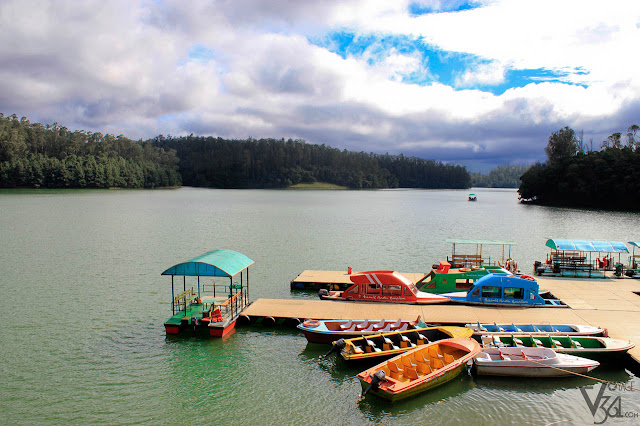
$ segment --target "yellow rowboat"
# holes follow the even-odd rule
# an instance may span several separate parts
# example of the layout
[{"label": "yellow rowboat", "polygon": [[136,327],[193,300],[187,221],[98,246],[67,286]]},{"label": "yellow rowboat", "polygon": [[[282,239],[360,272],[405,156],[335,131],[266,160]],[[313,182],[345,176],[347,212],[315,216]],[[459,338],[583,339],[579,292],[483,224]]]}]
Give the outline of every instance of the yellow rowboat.
[{"label": "yellow rowboat", "polygon": [[445,339],[454,338],[467,338],[472,336],[473,330],[469,328],[449,326],[440,326],[438,327],[429,327],[410,330],[384,333],[372,335],[368,335],[349,339],[343,339],[333,342],[333,349],[328,353],[340,351],[340,355],[347,361],[357,361],[390,357],[406,352],[417,347],[426,345],[433,342]]},{"label": "yellow rowboat", "polygon": [[442,340],[418,347],[379,364],[358,374],[363,390],[361,399],[369,392],[392,402],[410,397],[450,381],[467,368],[467,363],[471,360],[480,352],[481,348],[478,342],[470,338],[455,338]]}]

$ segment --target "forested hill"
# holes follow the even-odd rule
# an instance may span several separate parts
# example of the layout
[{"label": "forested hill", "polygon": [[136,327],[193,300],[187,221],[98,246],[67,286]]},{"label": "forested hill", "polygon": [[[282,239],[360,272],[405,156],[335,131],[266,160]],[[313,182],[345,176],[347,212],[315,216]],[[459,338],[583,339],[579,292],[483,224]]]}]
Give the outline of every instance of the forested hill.
[{"label": "forested hill", "polygon": [[444,164],[439,162],[411,157],[344,151],[323,145],[308,144],[301,140],[267,139],[228,140],[210,137],[170,137],[158,136],[153,143],[166,150],[176,150],[180,161],[180,168],[184,185],[224,188],[277,188],[299,183],[321,181],[354,188],[394,188],[398,187],[427,188],[466,188],[470,186],[470,176],[465,167]]},{"label": "forested hill", "polygon": [[0,113],[0,187],[87,188],[107,188],[111,187],[130,188],[151,188],[161,186],[181,186],[181,177],[177,170],[178,159],[174,151],[167,151],[155,146],[150,142],[133,141],[122,136],[105,135],[80,131],[70,131],[66,128],[57,124],[45,126],[39,123],[31,123],[24,117],[19,119],[14,115],[7,117]]},{"label": "forested hill", "polygon": [[521,176],[522,183],[518,191],[523,201],[543,205],[588,207],[602,209],[611,209],[640,210],[640,141],[637,134],[640,129],[638,125],[632,125],[624,137],[621,133],[614,133],[602,142],[600,151],[586,150],[572,129],[566,127],[552,134],[545,150],[549,159],[544,163],[538,163]]},{"label": "forested hill", "polygon": [[228,140],[210,137],[158,137],[145,141],[134,141],[122,136],[71,130],[57,124],[45,126],[14,115],[6,117],[0,113],[0,187],[82,188],[86,187],[103,188],[113,187],[132,188],[185,185],[221,188],[283,188],[294,184],[320,181],[353,188],[468,188],[471,182],[470,175],[464,167],[411,157],[346,151],[321,145],[308,144],[301,140],[267,139]]}]

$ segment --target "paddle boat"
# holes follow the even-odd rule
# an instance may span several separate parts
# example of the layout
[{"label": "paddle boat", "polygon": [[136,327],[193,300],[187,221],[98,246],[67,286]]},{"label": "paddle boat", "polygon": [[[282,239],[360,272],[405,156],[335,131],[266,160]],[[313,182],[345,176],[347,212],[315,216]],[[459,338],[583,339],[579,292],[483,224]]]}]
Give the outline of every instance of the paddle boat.
[{"label": "paddle boat", "polygon": [[475,194],[471,193],[470,193],[468,197],[468,201],[477,201],[477,196]]},{"label": "paddle boat", "polygon": [[530,348],[526,347],[498,348],[489,347],[481,350],[474,360],[474,367],[477,374],[482,375],[529,377],[556,377],[572,375],[574,373],[584,374],[594,369],[600,365],[597,361],[587,359],[571,355],[557,353],[551,348]]},{"label": "paddle boat", "polygon": [[345,361],[357,361],[373,359],[373,358],[380,359],[397,355],[420,346],[426,345],[436,341],[452,338],[470,338],[473,332],[470,328],[447,326],[442,326],[440,327],[429,327],[403,331],[378,334],[349,339],[341,339],[333,343],[333,347],[325,356],[335,352],[340,352],[340,354]]},{"label": "paddle boat", "polygon": [[440,261],[439,264],[433,266],[432,270],[422,279],[416,283],[416,287],[418,287],[420,291],[437,294],[466,290],[470,289],[475,281],[490,273],[510,275],[512,273],[500,266],[479,266],[452,268],[451,262],[445,261]]},{"label": "paddle boat", "polygon": [[[452,301],[457,303],[483,305],[502,306],[543,307],[566,307],[568,306],[558,299],[543,298],[539,291],[538,285],[534,278],[526,275],[517,276],[513,275],[489,274],[477,280],[469,291],[465,292],[458,292],[444,293],[439,296],[446,296]],[[547,292],[542,294],[548,296]]]},{"label": "paddle boat", "polygon": [[506,335],[516,333],[524,333],[532,335],[567,335],[572,337],[577,336],[607,336],[607,330],[601,328],[588,325],[562,324],[554,324],[512,323],[508,324],[504,323],[498,324],[494,322],[493,324],[479,322],[472,324],[465,324],[465,326],[474,330],[473,336],[479,338],[484,335]]},{"label": "paddle boat", "polygon": [[510,334],[507,335],[482,336],[481,342],[484,347],[541,347],[550,348],[557,352],[597,360],[602,362],[618,360],[626,354],[628,350],[632,349],[635,345],[629,341],[604,337],[586,336],[576,337],[557,335],[556,336],[544,335],[536,336],[524,334]]},{"label": "paddle boat", "polygon": [[319,292],[320,299],[325,300],[360,301],[365,302],[386,302],[412,304],[428,304],[449,302],[448,298],[438,295],[419,291],[414,283],[405,276],[395,271],[386,270],[384,271],[373,271],[354,273],[349,277],[353,284],[344,291],[329,291],[323,288]]},{"label": "paddle boat", "polygon": [[302,331],[309,342],[314,343],[324,343],[329,344],[340,339],[344,339],[395,331],[403,331],[418,328],[424,328],[427,326],[421,320],[420,316],[414,321],[408,321],[400,319],[395,321],[379,320],[317,320],[309,319],[298,325],[297,328]]},{"label": "paddle boat", "polygon": [[382,398],[392,401],[397,401],[410,397],[438,386],[453,379],[467,369],[467,362],[473,359],[480,351],[480,345],[475,340],[467,338],[454,338],[436,341],[424,346],[421,346],[390,359],[362,372],[357,375],[363,389],[361,399],[369,392]]}]

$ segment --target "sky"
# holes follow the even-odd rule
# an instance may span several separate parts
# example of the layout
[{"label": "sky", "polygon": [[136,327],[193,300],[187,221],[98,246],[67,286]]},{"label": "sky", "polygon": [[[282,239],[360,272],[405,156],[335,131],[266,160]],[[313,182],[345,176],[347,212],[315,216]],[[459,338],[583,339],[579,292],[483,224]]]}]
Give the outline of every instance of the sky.
[{"label": "sky", "polygon": [[413,156],[466,166],[472,171],[486,171],[500,164],[529,164],[545,160],[544,148],[551,133],[568,125],[581,135],[587,147],[597,148],[613,132],[626,133],[631,124],[640,124],[640,0],[482,0],[478,1],[308,0],[85,0],[0,0],[0,114],[26,116],[31,122],[60,123],[68,128],[145,139],[160,135],[196,135],[229,138],[289,138],[351,150]]}]

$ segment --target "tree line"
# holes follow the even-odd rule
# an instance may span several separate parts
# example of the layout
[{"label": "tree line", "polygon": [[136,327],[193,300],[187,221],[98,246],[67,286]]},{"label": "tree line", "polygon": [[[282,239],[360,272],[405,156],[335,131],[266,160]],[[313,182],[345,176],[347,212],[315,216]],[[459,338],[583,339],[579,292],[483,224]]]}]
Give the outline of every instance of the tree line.
[{"label": "tree line", "polygon": [[640,141],[638,137],[639,126],[631,125],[624,136],[621,131],[614,133],[601,143],[600,150],[596,151],[586,148],[581,139],[571,128],[566,127],[552,134],[545,149],[548,160],[544,163],[537,163],[522,175],[519,191],[521,201],[545,205],[634,210],[640,210]]},{"label": "tree line", "polygon": [[498,165],[497,167],[485,174],[479,172],[471,174],[472,184],[473,187],[508,188],[518,188],[520,185],[520,177],[532,166],[526,165]]},{"label": "tree line", "polygon": [[417,188],[467,188],[470,184],[470,176],[465,167],[400,155],[378,154],[341,150],[323,145],[309,144],[301,140],[263,139],[230,140],[211,137],[192,136],[172,137],[159,136],[154,139],[155,146],[176,151],[180,161],[180,167],[184,185],[223,188],[281,188],[300,183],[326,182],[355,189],[408,187]]},{"label": "tree line", "polygon": [[14,115],[6,117],[0,113],[0,187],[87,188],[147,188],[184,185],[219,188],[282,188],[301,183],[325,182],[356,189],[409,187],[414,188],[468,188],[472,180],[465,167],[401,155],[378,154],[341,150],[323,145],[308,144],[302,140],[266,139],[229,140],[220,138],[191,136],[175,137],[161,135],[145,141],[134,141],[123,136],[70,130],[56,123],[45,126]]},{"label": "tree line", "polygon": [[117,136],[81,131],[71,131],[57,123],[45,126],[39,123],[31,123],[24,117],[19,119],[15,114],[7,117],[0,113],[0,187],[71,188],[149,188],[181,185],[181,177],[177,169],[179,161],[174,151],[167,151],[154,145],[151,141],[144,142],[131,140],[121,135]]}]

